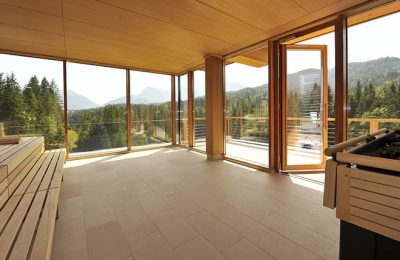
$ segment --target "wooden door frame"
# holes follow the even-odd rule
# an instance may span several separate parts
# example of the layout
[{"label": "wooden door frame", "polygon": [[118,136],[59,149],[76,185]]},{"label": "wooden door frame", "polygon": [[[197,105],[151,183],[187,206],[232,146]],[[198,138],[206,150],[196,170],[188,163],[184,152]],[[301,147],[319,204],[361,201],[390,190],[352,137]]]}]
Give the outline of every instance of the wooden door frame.
[{"label": "wooden door frame", "polygon": [[323,87],[322,85],[323,93],[323,112],[321,115],[322,127],[322,131],[323,148],[324,150],[327,146],[328,121],[327,123],[328,116],[328,90],[327,47],[326,45],[304,45],[300,44],[292,45],[286,45],[282,44],[281,47],[282,50],[281,61],[282,70],[281,71],[282,82],[281,86],[282,94],[281,98],[282,110],[282,170],[303,170],[324,169],[325,165],[326,157],[322,151],[323,160],[322,164],[316,165],[288,165],[287,162],[288,157],[287,150],[287,109],[288,105],[287,94],[287,51],[290,50],[315,51],[320,51],[321,55],[321,61],[323,80]]}]

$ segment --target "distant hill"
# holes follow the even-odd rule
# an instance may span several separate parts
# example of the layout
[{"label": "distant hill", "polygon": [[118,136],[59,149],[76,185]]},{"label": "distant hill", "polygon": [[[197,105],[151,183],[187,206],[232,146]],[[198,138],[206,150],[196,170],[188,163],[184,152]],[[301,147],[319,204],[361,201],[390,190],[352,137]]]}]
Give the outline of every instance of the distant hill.
[{"label": "distant hill", "polygon": [[[169,101],[171,99],[170,92],[156,88],[152,87],[147,87],[142,90],[140,94],[136,95],[131,95],[131,103],[134,104],[146,104],[161,103]],[[116,99],[115,99],[108,102],[105,104],[119,104],[127,102],[125,97],[121,97]]]},{"label": "distant hill", "polygon": [[87,109],[99,107],[100,105],[81,95],[71,90],[68,90],[67,92],[68,104],[68,109],[70,110],[74,110]]},{"label": "distant hill", "polygon": [[[374,86],[382,85],[384,83],[388,81],[392,81],[400,83],[400,58],[392,57],[387,57],[363,62],[352,62],[348,64],[348,82],[350,90],[356,85],[358,80],[364,85],[370,82]],[[229,87],[226,89],[240,89],[226,92],[229,95],[235,96],[237,95],[243,98],[245,98],[253,95],[261,90],[265,90],[267,85],[252,87],[253,86],[246,87],[238,83],[234,83],[234,87]],[[301,77],[318,74],[320,70],[316,69],[308,69],[289,74],[288,77],[288,88],[293,89],[297,87]],[[333,68],[328,71],[328,84],[333,87],[335,84],[335,69]],[[317,77],[316,80],[320,80]]]}]

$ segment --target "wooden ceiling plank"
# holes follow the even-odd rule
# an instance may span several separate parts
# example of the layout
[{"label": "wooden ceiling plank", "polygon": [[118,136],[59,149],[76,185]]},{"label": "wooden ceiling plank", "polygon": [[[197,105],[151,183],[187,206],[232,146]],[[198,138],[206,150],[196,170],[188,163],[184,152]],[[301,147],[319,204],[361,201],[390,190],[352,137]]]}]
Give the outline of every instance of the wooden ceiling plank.
[{"label": "wooden ceiling plank", "polygon": [[42,0],[38,1],[38,0],[34,1],[30,0],[0,0],[0,3],[5,4],[16,7],[18,7],[48,14],[57,16],[62,17],[62,15],[61,0]]},{"label": "wooden ceiling plank", "polygon": [[55,45],[40,43],[23,41],[1,37],[0,38],[0,50],[4,50],[5,52],[9,52],[24,53],[32,55],[54,57],[65,58],[65,48]]},{"label": "wooden ceiling plank", "polygon": [[66,20],[65,25],[66,37],[81,38],[79,39],[92,40],[98,42],[124,47],[133,50],[134,47],[138,50],[149,49],[154,53],[164,56],[184,57],[197,55],[197,57],[202,57],[204,53],[172,45],[168,45],[164,43],[157,41],[146,39],[148,38],[136,37],[127,33],[116,31],[92,25],[70,20]]},{"label": "wooden ceiling plank", "polygon": [[246,39],[254,35],[263,32],[253,26],[252,26],[195,0],[165,0],[161,1],[157,0],[148,0],[144,1],[140,0],[133,0],[129,1],[121,0],[102,0],[100,1],[141,14],[159,20],[196,32],[233,43]]},{"label": "wooden ceiling plank", "polygon": [[63,27],[63,23],[62,18],[33,11],[17,7],[13,7],[5,4],[0,4],[0,23],[14,26],[24,28],[56,34],[62,35],[64,34]]},{"label": "wooden ceiling plank", "polygon": [[[59,46],[60,48],[64,48],[64,37],[61,35],[50,33],[33,30],[12,26],[0,23],[0,36],[10,39],[40,44],[50,44],[55,46]],[[30,50],[25,50],[23,51],[27,52]]]},{"label": "wooden ceiling plank", "polygon": [[170,44],[193,49],[208,53],[209,52],[214,52],[229,45],[229,43],[200,34],[196,33],[162,22],[118,8],[102,3],[91,0],[63,0],[64,18],[76,20],[115,30],[125,32]]},{"label": "wooden ceiling plank", "polygon": [[310,13],[324,8],[327,6],[335,4],[341,1],[339,0],[317,0],[319,1],[311,0],[293,0],[297,3],[308,12]]},{"label": "wooden ceiling plank", "polygon": [[271,0],[267,1],[263,0],[256,0],[252,1],[244,0],[238,0],[234,1],[228,0],[197,0],[200,2],[212,7],[240,20],[252,25],[264,31],[266,31],[307,14],[307,12],[292,0],[280,1],[282,0]]}]

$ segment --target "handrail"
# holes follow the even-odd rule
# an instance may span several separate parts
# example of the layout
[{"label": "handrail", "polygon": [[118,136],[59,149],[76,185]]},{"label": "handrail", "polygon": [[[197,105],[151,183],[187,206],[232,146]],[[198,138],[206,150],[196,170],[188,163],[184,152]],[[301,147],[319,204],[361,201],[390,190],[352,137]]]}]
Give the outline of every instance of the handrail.
[{"label": "handrail", "polygon": [[324,152],[326,156],[331,156],[335,153],[343,150],[354,145],[364,141],[369,138],[385,133],[388,130],[385,128],[383,128],[375,132],[357,137],[347,141],[334,145],[330,146],[331,147],[326,148]]}]

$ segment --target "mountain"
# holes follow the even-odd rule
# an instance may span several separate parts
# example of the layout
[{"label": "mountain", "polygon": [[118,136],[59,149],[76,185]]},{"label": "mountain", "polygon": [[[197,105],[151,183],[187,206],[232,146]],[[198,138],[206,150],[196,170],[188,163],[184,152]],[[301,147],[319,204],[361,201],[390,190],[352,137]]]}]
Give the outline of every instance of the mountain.
[{"label": "mountain", "polygon": [[[134,104],[146,104],[161,103],[169,101],[171,98],[170,93],[167,91],[152,87],[146,87],[137,95],[131,95],[131,103]],[[106,103],[106,105],[111,104],[119,104],[127,102],[125,97],[121,97],[110,101]]]},{"label": "mountain", "polygon": [[[388,81],[392,81],[400,83],[400,58],[392,57],[385,57],[379,59],[362,62],[350,62],[348,65],[348,81],[349,89],[353,88],[357,83],[358,79],[364,85],[371,82],[373,86],[378,86]],[[288,89],[291,90],[298,88],[298,82],[307,78],[307,77],[311,78],[314,76],[314,81],[319,81],[319,77],[317,76],[321,71],[317,69],[307,69],[294,73],[288,74]],[[246,87],[238,83],[234,83],[233,87],[229,86],[228,88],[227,94],[231,96],[238,96],[244,98],[254,95],[267,86],[265,85],[254,87]],[[334,88],[335,83],[335,68],[328,69],[328,84]]]},{"label": "mountain", "polygon": [[99,105],[87,98],[71,90],[68,90],[67,94],[68,104],[68,109],[70,110],[74,110],[87,109],[99,107]]}]

